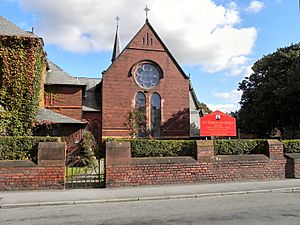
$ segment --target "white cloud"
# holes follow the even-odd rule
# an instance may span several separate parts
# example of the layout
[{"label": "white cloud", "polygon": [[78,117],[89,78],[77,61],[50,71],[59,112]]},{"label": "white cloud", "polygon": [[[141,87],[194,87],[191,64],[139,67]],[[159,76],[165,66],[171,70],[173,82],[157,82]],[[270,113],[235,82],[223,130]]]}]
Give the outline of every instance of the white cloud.
[{"label": "white cloud", "polygon": [[257,13],[257,12],[261,11],[264,6],[264,2],[256,0],[252,0],[246,10],[247,11],[250,13]]},{"label": "white cloud", "polygon": [[236,104],[207,104],[207,105],[209,108],[210,109],[213,111],[219,110],[223,112],[227,112],[228,113],[233,112],[239,109],[239,106]]},{"label": "white cloud", "polygon": [[[150,9],[149,20],[165,43],[181,64],[186,64],[200,66],[209,72],[215,72],[227,70],[234,74],[246,67],[248,63],[248,56],[251,52],[256,40],[257,32],[254,27],[241,27],[240,23],[241,19],[239,9],[234,1],[225,6],[218,5],[212,0],[173,0],[171,5],[169,0],[147,0]],[[145,14],[142,10],[145,6],[145,2],[137,0],[120,0],[116,1],[94,0],[62,0],[58,1],[44,0],[20,0],[20,4],[23,9],[36,14],[36,32],[42,36],[47,43],[58,45],[65,50],[75,52],[87,52],[111,50],[112,48],[115,29],[115,17],[120,16],[120,31],[122,43],[124,47],[143,24],[145,19]]]},{"label": "white cloud", "polygon": [[242,93],[242,91],[239,91],[235,89],[228,92],[217,92],[213,93],[213,96],[225,103],[223,104],[208,104],[208,106],[212,111],[219,110],[225,112],[233,112],[237,110],[239,110],[240,106],[238,102],[240,101]]},{"label": "white cloud", "polygon": [[241,98],[242,92],[243,91],[239,91],[235,89],[229,92],[215,92],[213,95],[218,98],[224,99],[230,102],[239,102]]}]

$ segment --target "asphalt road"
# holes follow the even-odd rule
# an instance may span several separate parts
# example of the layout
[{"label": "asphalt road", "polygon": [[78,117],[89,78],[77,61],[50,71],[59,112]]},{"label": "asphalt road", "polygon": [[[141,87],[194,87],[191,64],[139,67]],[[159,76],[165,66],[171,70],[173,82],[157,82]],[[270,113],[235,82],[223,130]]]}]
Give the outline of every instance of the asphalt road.
[{"label": "asphalt road", "polygon": [[133,202],[92,204],[88,205],[34,207],[7,209],[0,209],[0,221],[1,225],[6,225],[10,224],[19,225],[51,224],[55,225],[60,224],[92,224],[119,225],[117,224],[134,225],[149,224],[153,225],[176,224],[181,225],[190,224],[213,225],[223,224],[230,225],[236,225],[240,224],[247,225],[272,225],[300,225],[300,192],[293,193],[268,193],[237,195],[216,197],[208,197],[184,199],[164,200],[157,200]]}]

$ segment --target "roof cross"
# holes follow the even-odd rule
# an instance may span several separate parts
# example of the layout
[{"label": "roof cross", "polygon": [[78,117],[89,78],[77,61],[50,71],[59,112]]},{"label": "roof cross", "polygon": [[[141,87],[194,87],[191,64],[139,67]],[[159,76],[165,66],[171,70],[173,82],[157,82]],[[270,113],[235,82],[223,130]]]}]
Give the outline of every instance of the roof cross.
[{"label": "roof cross", "polygon": [[148,19],[148,13],[150,10],[146,4],[146,8],[144,9],[146,13],[146,19]]},{"label": "roof cross", "polygon": [[117,22],[117,27],[119,24],[120,17],[118,15],[115,19]]}]

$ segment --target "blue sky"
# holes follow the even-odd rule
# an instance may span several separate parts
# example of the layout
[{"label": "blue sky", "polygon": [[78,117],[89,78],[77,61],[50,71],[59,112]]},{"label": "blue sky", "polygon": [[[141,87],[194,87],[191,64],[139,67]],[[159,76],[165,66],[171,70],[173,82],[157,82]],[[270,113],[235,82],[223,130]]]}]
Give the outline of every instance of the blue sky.
[{"label": "blue sky", "polygon": [[300,17],[298,0],[156,0],[120,0],[116,1],[96,0],[62,0],[58,1],[48,0],[0,0],[0,14],[23,29],[28,31],[33,27],[36,34],[43,37],[48,58],[74,76],[101,77],[101,72],[110,65],[111,53],[116,22],[114,18],[120,16],[120,35],[123,48],[145,22],[145,13],[142,9],[147,5],[150,9],[149,19],[154,28],[178,61],[186,73],[190,75],[199,100],[207,104],[212,110],[232,111],[238,109],[241,93],[237,91],[238,84],[243,78],[251,73],[251,65],[264,55],[274,52],[277,48],[286,46],[300,41]]}]

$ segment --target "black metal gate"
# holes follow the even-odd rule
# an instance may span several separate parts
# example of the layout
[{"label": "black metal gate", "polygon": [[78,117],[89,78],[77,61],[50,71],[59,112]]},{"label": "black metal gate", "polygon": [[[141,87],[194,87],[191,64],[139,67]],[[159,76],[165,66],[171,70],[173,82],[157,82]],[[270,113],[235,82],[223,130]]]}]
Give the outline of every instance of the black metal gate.
[{"label": "black metal gate", "polygon": [[95,163],[91,165],[85,166],[80,166],[70,163],[71,159],[67,160],[66,171],[66,188],[69,189],[91,188],[98,188],[103,187],[105,186],[104,181],[105,172],[104,159],[100,159]]}]

